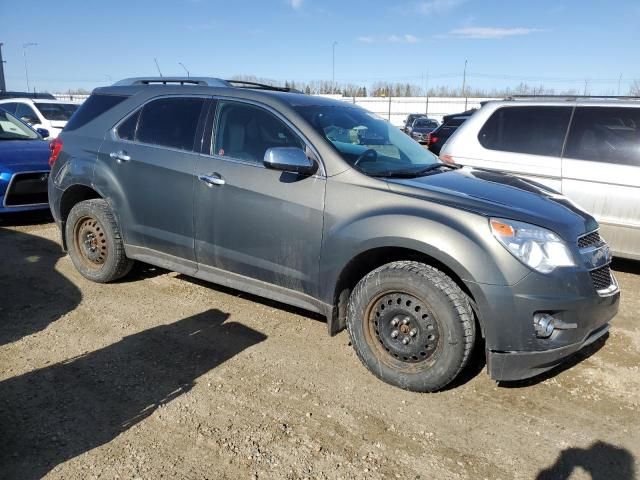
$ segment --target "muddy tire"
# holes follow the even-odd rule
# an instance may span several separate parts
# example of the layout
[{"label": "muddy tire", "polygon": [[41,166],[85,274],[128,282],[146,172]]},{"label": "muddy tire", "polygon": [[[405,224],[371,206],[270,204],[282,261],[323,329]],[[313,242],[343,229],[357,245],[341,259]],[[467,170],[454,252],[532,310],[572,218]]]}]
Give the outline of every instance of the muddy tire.
[{"label": "muddy tire", "polygon": [[101,199],[93,199],[80,202],[72,208],[67,219],[65,229],[65,237],[69,255],[76,269],[87,279],[100,283],[107,283],[118,279],[126,275],[131,269],[134,262],[126,257],[122,238],[114,216],[107,202]]},{"label": "muddy tire", "polygon": [[454,379],[465,366],[470,356],[475,338],[475,321],[467,297],[452,279],[439,270],[422,263],[410,261],[399,261],[384,265],[366,275],[357,285],[350,296],[347,315],[347,328],[356,353],[365,366],[381,380],[404,389],[420,392],[432,392],[442,389]]}]

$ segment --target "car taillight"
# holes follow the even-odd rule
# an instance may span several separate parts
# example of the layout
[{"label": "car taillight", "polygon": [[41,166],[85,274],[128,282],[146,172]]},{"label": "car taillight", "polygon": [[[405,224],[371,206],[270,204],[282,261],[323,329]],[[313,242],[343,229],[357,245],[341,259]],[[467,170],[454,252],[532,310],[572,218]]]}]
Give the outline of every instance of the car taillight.
[{"label": "car taillight", "polygon": [[53,167],[61,151],[63,146],[63,141],[58,138],[54,138],[49,144],[50,153],[50,157],[48,162],[50,167]]},{"label": "car taillight", "polygon": [[427,141],[428,145],[430,145],[436,143],[439,139],[439,137],[435,136],[436,135],[429,134]]}]

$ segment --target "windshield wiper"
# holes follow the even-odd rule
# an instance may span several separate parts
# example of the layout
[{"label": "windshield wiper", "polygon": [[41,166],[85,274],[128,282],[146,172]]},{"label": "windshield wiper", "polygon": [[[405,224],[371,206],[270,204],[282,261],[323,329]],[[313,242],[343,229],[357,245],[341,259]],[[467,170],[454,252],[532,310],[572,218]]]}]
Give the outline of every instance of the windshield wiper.
[{"label": "windshield wiper", "polygon": [[444,163],[435,163],[428,166],[418,170],[403,170],[383,172],[372,174],[368,174],[373,177],[398,178],[413,178],[425,175],[442,167],[452,169],[459,169],[463,167],[461,165]]}]

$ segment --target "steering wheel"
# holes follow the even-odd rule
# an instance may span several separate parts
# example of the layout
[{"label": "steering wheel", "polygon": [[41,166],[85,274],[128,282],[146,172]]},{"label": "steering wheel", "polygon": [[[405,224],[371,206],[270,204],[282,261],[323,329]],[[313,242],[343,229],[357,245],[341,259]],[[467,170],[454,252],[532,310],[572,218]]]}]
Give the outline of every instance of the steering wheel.
[{"label": "steering wheel", "polygon": [[355,161],[353,165],[354,167],[358,166],[360,162],[373,161],[377,160],[377,151],[373,149],[369,149],[365,151],[355,160]]}]

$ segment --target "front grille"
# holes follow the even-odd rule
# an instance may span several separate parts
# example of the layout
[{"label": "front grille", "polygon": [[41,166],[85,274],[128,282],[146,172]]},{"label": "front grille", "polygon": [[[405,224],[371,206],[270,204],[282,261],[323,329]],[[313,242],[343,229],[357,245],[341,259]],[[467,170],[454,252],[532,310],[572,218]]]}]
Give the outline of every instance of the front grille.
[{"label": "front grille", "polygon": [[590,271],[590,273],[594,286],[596,290],[603,290],[609,288],[612,284],[612,277],[609,265],[606,265],[597,269]]},{"label": "front grille", "polygon": [[48,202],[47,187],[49,172],[31,172],[29,173],[15,174],[12,178],[5,194],[4,206],[9,207],[13,207],[38,204],[44,204]]},{"label": "front grille", "polygon": [[598,231],[594,231],[579,238],[578,241],[578,246],[581,250],[601,243],[601,239],[600,235]]}]

